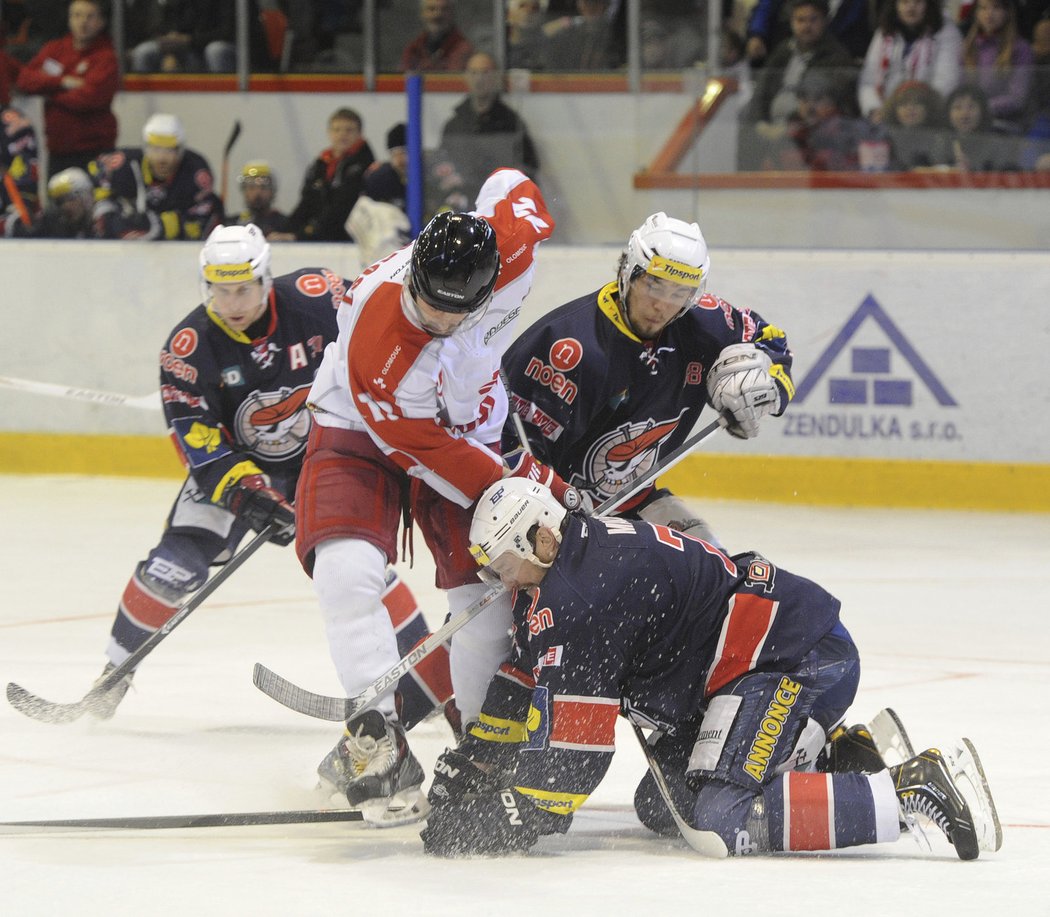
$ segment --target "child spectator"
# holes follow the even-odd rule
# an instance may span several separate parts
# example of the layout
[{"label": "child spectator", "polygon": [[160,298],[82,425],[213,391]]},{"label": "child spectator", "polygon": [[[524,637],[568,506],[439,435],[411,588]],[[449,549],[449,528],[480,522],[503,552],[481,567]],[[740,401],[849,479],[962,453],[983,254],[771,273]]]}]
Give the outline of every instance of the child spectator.
[{"label": "child spectator", "polygon": [[922,80],[945,96],[959,84],[962,38],[954,22],[946,21],[938,0],[885,0],[879,20],[879,26],[873,37],[864,61],[858,87],[858,97],[861,114],[877,123],[881,117],[884,103],[901,83],[910,80]]},{"label": "child spectator", "polygon": [[330,144],[306,170],[298,203],[290,218],[292,230],[300,241],[329,241],[344,242],[350,239],[344,225],[361,191],[364,172],[376,159],[364,135],[361,116],[351,108],[339,108],[328,119],[327,131]]},{"label": "child spectator", "polygon": [[1032,78],[1033,54],[1029,43],[1019,35],[1016,0],[977,0],[973,22],[963,44],[963,82],[979,85],[988,98],[995,129],[1014,134],[1021,132],[1023,119],[1026,115]]},{"label": "child spectator", "polygon": [[949,95],[946,105],[949,130],[942,138],[936,152],[936,161],[953,167],[962,172],[1011,171],[1018,168],[1018,145],[1014,138],[993,133],[990,107],[987,97],[978,86],[967,85],[959,87]]},{"label": "child spectator", "polygon": [[933,88],[920,81],[908,81],[897,88],[885,105],[881,120],[890,140],[892,169],[902,171],[933,166],[939,138],[942,134],[944,122],[944,101]]},{"label": "child spectator", "polygon": [[64,37],[50,41],[22,68],[17,81],[18,92],[43,95],[45,131],[48,153],[48,173],[52,176],[71,167],[86,168],[97,156],[114,149],[117,137],[117,121],[111,107],[119,82],[117,58],[110,37],[105,33],[106,19],[101,0],[72,0],[68,9],[69,33]]}]

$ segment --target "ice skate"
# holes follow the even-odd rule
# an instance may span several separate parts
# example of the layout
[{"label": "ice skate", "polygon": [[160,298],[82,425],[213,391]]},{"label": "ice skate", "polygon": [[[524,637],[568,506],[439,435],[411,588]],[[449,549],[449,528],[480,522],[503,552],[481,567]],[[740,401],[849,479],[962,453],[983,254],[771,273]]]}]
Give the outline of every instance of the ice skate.
[{"label": "ice skate", "polygon": [[823,757],[818,763],[818,769],[825,772],[840,773],[846,772],[873,773],[904,762],[916,755],[901,721],[892,709],[886,708],[879,712],[867,725],[839,726],[830,733]]},{"label": "ice skate", "polygon": [[[97,719],[108,720],[112,718],[117,708],[130,688],[134,673],[131,672],[104,694],[92,700],[88,712]],[[101,675],[96,680],[96,684],[106,678],[116,667],[113,663],[107,663]]]},{"label": "ice skate", "polygon": [[349,722],[344,736],[317,768],[322,787],[345,797],[352,807],[360,809],[366,822],[383,827],[419,821],[426,816],[429,806],[421,792],[424,772],[408,746],[403,728],[399,723],[387,721],[380,711],[368,710]]},{"label": "ice skate", "polygon": [[973,743],[966,737],[944,752],[954,782],[969,806],[981,851],[997,852],[1002,847],[1002,830],[996,808],[982,764]]},{"label": "ice skate", "polygon": [[977,859],[980,851],[979,836],[969,805],[954,780],[949,760],[937,749],[931,748],[905,762],[890,769],[900,807],[903,825],[910,830],[916,827],[916,820],[920,816],[934,823],[946,836],[955,848],[957,855],[964,860]]}]

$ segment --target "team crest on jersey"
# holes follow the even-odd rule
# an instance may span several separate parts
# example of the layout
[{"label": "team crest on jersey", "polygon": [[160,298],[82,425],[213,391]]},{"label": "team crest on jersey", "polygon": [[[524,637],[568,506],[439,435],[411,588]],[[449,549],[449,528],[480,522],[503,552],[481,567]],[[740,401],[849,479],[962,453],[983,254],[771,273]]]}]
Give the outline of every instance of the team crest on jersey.
[{"label": "team crest on jersey", "polygon": [[584,473],[589,480],[583,480],[578,474],[573,476],[572,484],[597,491],[604,499],[614,495],[651,470],[658,460],[661,445],[676,431],[685,409],[676,418],[664,421],[648,420],[623,424],[599,439],[592,445],[585,458],[583,465]]},{"label": "team crest on jersey", "polygon": [[278,391],[268,392],[254,392],[239,407],[234,420],[237,440],[245,445],[250,452],[259,457],[270,460],[284,460],[304,450],[310,428],[311,420],[306,404],[310,388],[308,384],[294,389],[283,387]]},{"label": "team crest on jersey", "polygon": [[273,365],[275,358],[281,353],[281,349],[277,344],[267,341],[251,349],[251,358],[261,371],[269,368]]},{"label": "team crest on jersey", "polygon": [[231,387],[245,385],[245,379],[242,371],[239,366],[232,366],[226,368],[221,371],[222,380],[224,384]]}]

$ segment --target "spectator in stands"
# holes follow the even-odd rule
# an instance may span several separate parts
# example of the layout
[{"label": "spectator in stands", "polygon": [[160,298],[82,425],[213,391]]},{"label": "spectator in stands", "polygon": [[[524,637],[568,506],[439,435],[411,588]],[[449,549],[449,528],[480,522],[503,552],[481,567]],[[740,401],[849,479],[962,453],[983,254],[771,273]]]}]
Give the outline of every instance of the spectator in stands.
[{"label": "spectator in stands", "polygon": [[11,100],[11,92],[16,82],[22,63],[3,49],[3,31],[0,27],[0,108],[7,106]]},{"label": "spectator in stands", "polygon": [[8,106],[0,109],[0,236],[11,235],[8,224],[20,221],[26,225],[31,225],[39,211],[38,179],[38,144],[36,134],[31,122],[20,109]]},{"label": "spectator in stands", "polygon": [[349,241],[345,223],[361,191],[365,171],[376,160],[372,150],[363,134],[363,126],[360,114],[349,108],[339,108],[328,119],[327,131],[330,144],[306,170],[300,194],[300,200],[290,217],[292,230],[298,239],[304,241]]},{"label": "spectator in stands", "polygon": [[977,0],[972,24],[963,44],[963,83],[979,85],[988,98],[994,129],[1008,133],[1019,134],[1029,111],[1029,99],[1033,73],[1034,56],[1029,44],[1019,33],[1016,0]]},{"label": "spectator in stands", "polygon": [[389,157],[386,161],[373,163],[365,173],[361,193],[374,201],[391,204],[401,210],[406,212],[408,168],[407,133],[405,123],[397,123],[386,134],[386,145]]},{"label": "spectator in stands", "polygon": [[1031,98],[1031,118],[1022,148],[1020,164],[1023,169],[1050,169],[1050,18],[1036,22],[1033,32],[1034,76]]},{"label": "spectator in stands", "polygon": [[346,230],[359,246],[361,265],[368,265],[374,263],[407,244],[411,239],[411,226],[407,208],[408,155],[405,124],[398,123],[388,131],[386,142],[389,157],[387,161],[373,163],[365,173],[362,190],[347,220]]},{"label": "spectator in stands", "polygon": [[245,163],[238,177],[238,181],[245,206],[237,215],[227,215],[225,222],[229,224],[243,225],[254,224],[260,229],[268,241],[295,241],[289,217],[274,207],[274,201],[277,191],[277,177],[269,163],[263,160],[253,160]]},{"label": "spectator in stands", "polygon": [[549,38],[547,49],[548,69],[559,71],[604,71],[613,70],[623,66],[626,56],[625,45],[614,18],[610,16],[610,0],[576,0],[577,15],[568,26],[558,31]]},{"label": "spectator in stands", "polygon": [[933,88],[919,81],[909,81],[899,85],[886,104],[881,121],[889,137],[891,150],[891,169],[901,171],[935,166],[939,141],[944,129],[944,101]]},{"label": "spectator in stands", "polygon": [[49,204],[29,225],[19,219],[10,220],[6,228],[7,234],[14,237],[68,239],[97,238],[93,219],[94,187],[88,175],[82,168],[72,167],[53,175],[47,185]]},{"label": "spectator in stands", "polygon": [[536,182],[539,165],[538,156],[523,119],[500,99],[501,75],[492,56],[485,52],[477,52],[468,60],[465,73],[468,90],[466,97],[458,104],[442,129],[441,146],[454,163],[463,180],[463,191],[472,202],[485,180],[494,169],[502,166],[520,169]]},{"label": "spectator in stands", "polygon": [[546,66],[546,46],[548,35],[544,22],[547,3],[543,0],[506,0],[506,20],[507,32],[506,49],[508,69],[544,70]]},{"label": "spectator in stands", "polygon": [[876,123],[881,117],[885,101],[901,83],[910,80],[920,80],[929,84],[943,96],[947,96],[958,84],[960,79],[961,35],[954,23],[945,19],[938,0],[885,0],[879,20],[879,24],[866,55],[859,80],[858,95],[861,113]]},{"label": "spectator in stands", "polygon": [[[805,74],[796,88],[796,111],[784,124],[759,123],[757,134],[765,146],[761,162],[762,169],[824,171],[856,171],[860,166],[859,152],[861,142],[867,138],[867,124],[841,112],[841,92],[834,78],[824,71],[812,70]],[[888,163],[888,143],[884,143],[886,151],[884,169]],[[877,169],[878,163],[868,162],[868,169]]]},{"label": "spectator in stands", "polygon": [[776,48],[760,72],[752,97],[740,116],[742,121],[738,137],[738,168],[747,172],[758,165],[753,155],[755,132],[758,131],[768,138],[771,134],[769,126],[781,126],[797,115],[798,107],[797,91],[804,75],[811,72],[820,72],[826,75],[828,84],[836,95],[836,109],[852,115],[851,97],[854,91],[855,69],[851,55],[827,30],[828,0],[791,0],[791,36]]},{"label": "spectator in stands", "polygon": [[420,13],[422,32],[404,47],[399,68],[405,72],[462,71],[474,49],[471,43],[456,25],[453,0],[420,0]]},{"label": "spectator in stands", "polygon": [[18,92],[43,95],[45,136],[48,150],[48,174],[52,176],[71,167],[85,168],[101,154],[115,148],[117,136],[117,120],[111,108],[119,83],[118,63],[111,39],[106,32],[107,19],[102,0],[71,0],[68,9],[69,33],[63,37],[46,43],[37,55],[22,68],[17,83]]},{"label": "spectator in stands", "polygon": [[1,5],[3,24],[7,30],[5,38],[8,52],[23,63],[33,58],[47,42],[60,38],[65,33],[68,0],[6,0]]},{"label": "spectator in stands", "polygon": [[[761,67],[771,52],[791,35],[790,19],[792,6],[789,0],[757,0],[749,14],[745,35],[745,52],[752,66]],[[832,6],[828,22],[828,30],[850,54],[853,59],[858,62],[864,58],[871,41],[875,26],[873,12],[876,5],[869,0],[842,0]]]},{"label": "spectator in stands", "polygon": [[151,116],[143,125],[143,147],[123,148],[104,155],[90,165],[89,171],[97,184],[95,218],[100,221],[97,230],[103,238],[201,241],[223,217],[221,202],[213,189],[213,176],[207,160],[199,153],[186,147],[184,128],[179,118],[173,114],[159,113]]},{"label": "spectator in stands", "polygon": [[1019,145],[1015,138],[993,132],[990,106],[987,97],[979,87],[974,85],[964,85],[956,88],[947,98],[946,108],[949,131],[942,137],[935,155],[936,161],[953,167],[962,172],[1009,171],[1018,169]]}]

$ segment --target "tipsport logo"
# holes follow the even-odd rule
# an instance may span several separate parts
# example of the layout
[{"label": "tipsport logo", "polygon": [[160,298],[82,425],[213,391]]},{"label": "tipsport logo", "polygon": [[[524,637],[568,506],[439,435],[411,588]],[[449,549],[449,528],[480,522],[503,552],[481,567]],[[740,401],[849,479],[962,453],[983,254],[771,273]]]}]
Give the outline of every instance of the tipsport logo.
[{"label": "tipsport logo", "polygon": [[849,439],[958,442],[963,435],[950,411],[959,404],[913,345],[873,296],[868,294],[798,385],[794,400],[784,416],[783,436],[828,440]]}]

